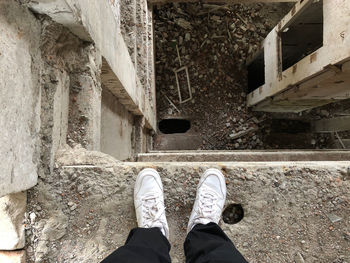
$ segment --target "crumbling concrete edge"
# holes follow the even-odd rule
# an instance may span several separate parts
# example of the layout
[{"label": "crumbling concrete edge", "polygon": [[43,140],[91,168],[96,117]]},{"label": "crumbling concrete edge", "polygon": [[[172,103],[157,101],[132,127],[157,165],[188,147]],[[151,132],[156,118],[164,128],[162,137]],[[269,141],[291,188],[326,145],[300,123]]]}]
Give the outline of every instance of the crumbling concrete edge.
[{"label": "crumbling concrete edge", "polygon": [[[34,12],[50,16],[54,21],[63,25],[82,40],[95,42],[96,47],[101,53],[104,63],[102,73],[102,81],[105,86],[110,89],[113,94],[120,99],[121,103],[131,112],[136,115],[144,116],[146,121],[146,127],[150,129],[156,130],[156,112],[155,103],[148,99],[137,75],[120,30],[120,24],[117,20],[111,9],[111,5],[106,1],[84,0],[56,0],[48,2],[44,0],[37,0],[28,3],[29,8]],[[110,23],[104,23],[104,21],[110,21]]]},{"label": "crumbling concrete edge", "polygon": [[322,168],[334,168],[332,169],[340,168],[344,168],[349,167],[348,171],[350,174],[350,161],[281,161],[279,162],[124,162],[117,164],[122,166],[143,167],[160,167],[166,165],[177,167],[212,167],[216,168],[235,167],[251,167],[262,168],[285,167],[307,167],[311,168],[314,167],[319,169]]},{"label": "crumbling concrete edge", "polygon": [[[242,3],[246,4],[253,3],[260,3],[258,2],[265,3],[285,2],[296,2],[299,0],[204,0],[200,2],[207,3],[217,3],[224,4],[222,3],[231,4],[237,4]],[[149,3],[154,4],[158,4],[177,3],[195,3],[199,1],[195,0],[148,0]]]}]

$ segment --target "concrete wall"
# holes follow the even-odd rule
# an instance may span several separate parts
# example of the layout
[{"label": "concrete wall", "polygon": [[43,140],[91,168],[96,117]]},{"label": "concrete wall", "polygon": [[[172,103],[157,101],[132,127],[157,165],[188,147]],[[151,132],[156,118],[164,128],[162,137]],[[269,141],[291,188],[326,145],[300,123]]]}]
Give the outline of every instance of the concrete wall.
[{"label": "concrete wall", "polygon": [[[41,129],[41,134],[44,139],[41,144],[41,154],[48,158],[42,159],[52,171],[54,164],[56,151],[66,143],[68,123],[69,88],[69,76],[67,72],[55,69],[51,69],[42,76],[44,87],[42,90],[42,96]],[[48,80],[48,74],[52,77],[55,76],[54,81],[52,79]]]},{"label": "concrete wall", "polygon": [[41,19],[42,27],[40,52],[42,60],[41,67],[41,85],[42,89],[41,104],[41,157],[40,176],[43,177],[49,176],[53,169],[56,151],[67,143],[71,146],[80,144],[87,149],[92,150],[99,150],[100,138],[101,83],[100,76],[101,56],[96,50],[93,43],[88,43],[83,41],[69,31],[68,29],[46,17],[45,19]]},{"label": "concrete wall", "polygon": [[156,114],[155,101],[149,99],[150,96],[154,98],[154,94],[146,94],[145,88],[141,84],[120,30],[120,22],[118,19],[118,10],[115,10],[119,5],[111,5],[111,2],[106,1],[86,0],[39,0],[33,1],[29,0],[27,5],[35,12],[50,16],[53,20],[66,27],[77,36],[81,39],[93,42],[103,57],[105,62],[102,66],[102,82],[119,100],[129,111],[136,115],[144,116],[146,121],[145,123],[148,128],[155,130],[156,126]]},{"label": "concrete wall", "polygon": [[[0,157],[2,161],[0,165],[0,196],[29,189],[36,184],[38,175],[44,178],[53,172],[56,151],[67,143],[72,146],[79,144],[90,150],[99,150],[102,141],[102,151],[110,153],[119,159],[129,158],[136,150],[145,151],[145,140],[132,139],[133,134],[139,135],[143,129],[146,134],[155,123],[155,106],[151,105],[137,77],[119,29],[119,4],[114,1],[83,1],[74,0],[37,1],[32,3],[33,8],[51,16],[57,23],[46,17],[36,18],[24,3],[22,6],[19,2],[27,3],[32,1],[0,0],[0,132]],[[100,121],[101,111],[101,82],[114,95],[105,101],[104,110],[104,120]],[[143,120],[140,127],[134,128],[134,118],[137,114]],[[102,21],[110,21],[106,26]],[[100,140],[100,131],[104,132]],[[119,134],[115,137],[109,135]],[[99,127],[104,123],[104,128]]]},{"label": "concrete wall", "polygon": [[40,24],[30,12],[14,1],[10,1],[0,0],[0,135],[0,197],[10,193],[17,192],[28,189],[36,184],[37,180],[37,166],[39,159],[38,151],[39,141],[40,117],[40,100],[39,69],[40,61],[39,42],[41,29]]},{"label": "concrete wall", "polygon": [[133,131],[134,119],[132,114],[125,109],[125,108],[110,91],[103,87],[102,95],[101,118],[101,151],[105,153],[109,154],[116,158],[120,160],[124,160],[131,157],[134,151],[133,146]]}]

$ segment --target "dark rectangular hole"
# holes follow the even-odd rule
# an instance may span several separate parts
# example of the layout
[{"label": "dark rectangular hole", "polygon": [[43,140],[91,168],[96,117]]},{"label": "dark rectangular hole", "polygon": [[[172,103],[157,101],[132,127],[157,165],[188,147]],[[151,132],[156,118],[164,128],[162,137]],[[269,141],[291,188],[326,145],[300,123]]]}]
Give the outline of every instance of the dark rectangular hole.
[{"label": "dark rectangular hole", "polygon": [[261,50],[259,54],[257,56],[248,66],[248,94],[261,86],[265,84],[265,65],[264,54],[264,50]]},{"label": "dark rectangular hole", "polygon": [[310,122],[301,120],[281,119],[273,119],[271,123],[271,132],[274,133],[287,133],[292,134],[305,133],[309,133],[311,130],[311,126]]},{"label": "dark rectangular hole", "polygon": [[280,32],[282,44],[282,69],[283,71],[289,68],[305,57],[312,53],[318,49],[323,46],[323,0],[315,1],[308,7],[300,13],[290,25]]},{"label": "dark rectangular hole", "polygon": [[160,131],[165,134],[184,133],[186,133],[191,127],[191,123],[189,120],[183,119],[163,119],[165,120],[161,120],[158,125]]}]

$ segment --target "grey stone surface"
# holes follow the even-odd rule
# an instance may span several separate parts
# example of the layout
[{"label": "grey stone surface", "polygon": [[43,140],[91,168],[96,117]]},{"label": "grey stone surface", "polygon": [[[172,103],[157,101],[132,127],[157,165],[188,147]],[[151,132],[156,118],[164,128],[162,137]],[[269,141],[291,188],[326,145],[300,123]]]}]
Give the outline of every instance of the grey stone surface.
[{"label": "grey stone surface", "polygon": [[124,160],[133,156],[134,151],[133,146],[133,132],[134,120],[133,116],[118,100],[110,91],[104,88],[102,92],[101,122],[101,151],[110,155],[114,157],[119,160]]},{"label": "grey stone surface", "polygon": [[0,113],[0,132],[1,136],[0,141],[0,197],[10,193],[17,192],[28,189],[36,184],[37,180],[38,149],[39,143],[40,115],[40,90],[39,79],[40,59],[39,44],[41,27],[30,11],[22,7],[15,1],[0,0],[0,7]]},{"label": "grey stone surface", "polygon": [[26,261],[26,255],[24,250],[21,250],[17,251],[0,251],[0,262],[5,263],[25,263]]},{"label": "grey stone surface", "polygon": [[[171,256],[174,262],[184,262],[183,247],[189,215],[195,198],[196,186],[203,171],[211,166],[221,169],[226,177],[228,193],[226,204],[237,203],[241,204],[245,213],[243,220],[232,226],[221,221],[221,226],[250,263],[289,263],[295,261],[295,255],[298,251],[307,262],[327,263],[332,262],[349,262],[349,258],[347,237],[350,225],[349,217],[350,179],[346,173],[350,162],[293,162],[253,163],[249,162],[189,163],[126,163],[111,161],[100,155],[94,162],[96,154],[85,154],[85,159],[74,158],[75,152],[68,150],[58,159],[57,166],[52,177],[61,179],[42,181],[30,192],[29,213],[36,212],[36,221],[28,225],[29,230],[28,245],[33,248],[29,256],[29,262],[53,261],[57,259],[69,262],[99,262],[118,247],[124,244],[130,229],[136,226],[136,221],[133,203],[133,191],[134,181],[138,172],[145,167],[152,167],[159,171],[164,185],[166,209],[170,230]],[[65,234],[55,241],[47,241],[43,234],[43,230],[53,217],[66,227]],[[328,212],[336,214],[345,219],[332,225],[327,216]],[[57,217],[62,212],[67,218]],[[70,209],[75,204],[75,210]]]},{"label": "grey stone surface", "polygon": [[26,192],[19,192],[21,193],[11,194],[0,198],[0,250],[15,250],[24,248],[25,242],[25,238],[24,223],[26,208],[27,199]]},{"label": "grey stone surface", "polygon": [[305,263],[303,256],[298,252],[298,254],[297,252],[294,258],[294,262],[297,263]]},{"label": "grey stone surface", "polygon": [[82,52],[85,58],[80,61],[79,70],[71,74],[70,87],[70,105],[69,130],[70,138],[79,143],[83,144],[85,148],[94,151],[100,150],[101,116],[101,82],[100,78],[101,60],[101,55],[95,49],[93,43],[91,45],[83,49]]}]

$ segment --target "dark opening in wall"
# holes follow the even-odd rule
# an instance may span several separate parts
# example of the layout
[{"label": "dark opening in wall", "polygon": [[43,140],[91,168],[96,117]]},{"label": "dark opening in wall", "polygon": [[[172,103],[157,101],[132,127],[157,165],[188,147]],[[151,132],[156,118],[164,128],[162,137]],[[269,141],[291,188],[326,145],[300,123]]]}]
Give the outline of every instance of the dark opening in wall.
[{"label": "dark opening in wall", "polygon": [[261,86],[265,84],[265,67],[264,54],[264,50],[261,50],[261,51],[257,56],[248,66],[248,94]]},{"label": "dark opening in wall", "polygon": [[289,25],[280,33],[281,37],[282,45],[282,69],[283,71],[289,68],[302,59],[312,53],[318,49],[323,46],[323,0],[318,1],[314,1],[303,11],[299,14],[297,14],[295,20]]},{"label": "dark opening in wall", "polygon": [[282,119],[273,119],[271,123],[271,132],[278,133],[287,133],[291,134],[304,133],[309,133],[311,130],[311,125],[309,121],[300,120]]},{"label": "dark opening in wall", "polygon": [[236,224],[241,221],[244,217],[244,212],[243,208],[241,204],[229,204],[231,205],[227,206],[223,212],[223,221],[228,224]]},{"label": "dark opening in wall", "polygon": [[181,119],[164,119],[159,122],[159,129],[162,133],[166,134],[183,133],[187,132],[191,127],[191,124],[189,120]]}]

